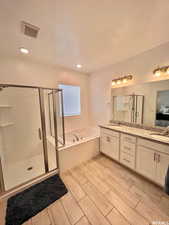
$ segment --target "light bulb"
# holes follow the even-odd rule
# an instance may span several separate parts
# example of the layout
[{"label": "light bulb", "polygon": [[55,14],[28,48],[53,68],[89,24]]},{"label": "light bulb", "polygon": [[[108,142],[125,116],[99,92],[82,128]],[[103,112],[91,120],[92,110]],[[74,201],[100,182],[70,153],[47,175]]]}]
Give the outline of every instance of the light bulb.
[{"label": "light bulb", "polygon": [[127,79],[125,77],[123,80],[123,83],[127,83]]},{"label": "light bulb", "polygon": [[169,68],[168,66],[166,73],[169,75]]},{"label": "light bulb", "polygon": [[115,81],[112,81],[112,86],[113,86],[117,83]]},{"label": "light bulb", "polygon": [[158,69],[155,73],[155,76],[159,77],[161,75],[161,71],[159,70]]},{"label": "light bulb", "polygon": [[121,84],[121,80],[119,80],[118,79],[117,84]]}]

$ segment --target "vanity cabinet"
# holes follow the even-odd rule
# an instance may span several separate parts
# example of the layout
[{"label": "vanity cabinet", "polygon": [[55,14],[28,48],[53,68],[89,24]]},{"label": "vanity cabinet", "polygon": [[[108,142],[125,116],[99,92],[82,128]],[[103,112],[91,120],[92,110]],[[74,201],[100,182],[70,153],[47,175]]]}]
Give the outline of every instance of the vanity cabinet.
[{"label": "vanity cabinet", "polygon": [[137,158],[136,168],[137,172],[138,172],[146,177],[147,177],[153,181],[154,181],[162,186],[164,186],[166,172],[169,164],[169,146],[150,141],[138,138]]},{"label": "vanity cabinet", "polygon": [[119,132],[115,132],[110,130],[102,129],[101,130],[100,148],[100,151],[106,155],[116,160],[119,160]]},{"label": "vanity cabinet", "polygon": [[155,155],[155,151],[154,151],[142,146],[138,146],[137,151],[136,170],[141,174],[147,177],[152,180],[154,180],[156,175],[156,166]]},{"label": "vanity cabinet", "polygon": [[164,185],[165,177],[169,164],[169,155],[162,153],[156,153],[157,166],[156,177],[157,183],[161,184],[162,186]]},{"label": "vanity cabinet", "polygon": [[104,128],[101,128],[100,147],[100,151],[111,158],[117,161],[133,170],[147,178],[162,186],[164,186],[166,172],[169,165],[169,145],[143,138],[118,131],[113,130]]}]

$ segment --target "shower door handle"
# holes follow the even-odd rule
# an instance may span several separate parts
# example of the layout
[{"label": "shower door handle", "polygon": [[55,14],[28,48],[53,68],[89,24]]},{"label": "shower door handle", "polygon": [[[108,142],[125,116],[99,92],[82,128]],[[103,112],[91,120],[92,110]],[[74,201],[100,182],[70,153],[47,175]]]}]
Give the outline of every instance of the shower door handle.
[{"label": "shower door handle", "polygon": [[40,141],[41,139],[42,141],[42,138],[41,129],[39,127],[38,132]]}]

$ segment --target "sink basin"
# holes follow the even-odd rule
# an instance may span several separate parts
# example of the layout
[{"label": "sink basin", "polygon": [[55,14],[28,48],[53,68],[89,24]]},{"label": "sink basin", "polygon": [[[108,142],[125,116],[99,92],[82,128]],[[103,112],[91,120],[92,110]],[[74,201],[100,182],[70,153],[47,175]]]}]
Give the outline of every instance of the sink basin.
[{"label": "sink basin", "polygon": [[153,135],[159,136],[163,136],[157,133],[150,133],[150,135],[155,136]]},{"label": "sink basin", "polygon": [[107,126],[114,126],[112,127],[116,126],[114,127],[120,127],[122,125],[118,124],[107,124]]},{"label": "sink basin", "polygon": [[150,135],[156,137],[154,136],[159,137],[169,138],[169,136],[161,134],[156,133],[158,134],[154,133],[150,133]]}]

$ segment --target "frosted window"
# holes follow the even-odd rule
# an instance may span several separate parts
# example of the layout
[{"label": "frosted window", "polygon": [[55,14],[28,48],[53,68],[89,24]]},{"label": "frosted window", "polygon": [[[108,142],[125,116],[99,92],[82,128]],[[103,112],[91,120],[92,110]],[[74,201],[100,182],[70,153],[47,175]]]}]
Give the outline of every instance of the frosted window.
[{"label": "frosted window", "polygon": [[81,108],[80,105],[80,88],[79,86],[63,85],[62,86],[60,83],[59,88],[63,90],[63,100],[64,112],[64,116],[69,116],[80,115]]}]

